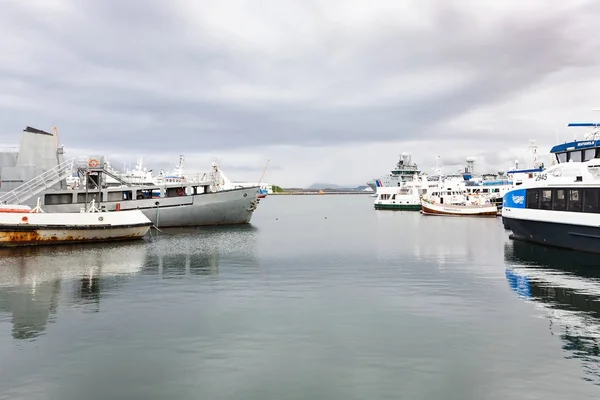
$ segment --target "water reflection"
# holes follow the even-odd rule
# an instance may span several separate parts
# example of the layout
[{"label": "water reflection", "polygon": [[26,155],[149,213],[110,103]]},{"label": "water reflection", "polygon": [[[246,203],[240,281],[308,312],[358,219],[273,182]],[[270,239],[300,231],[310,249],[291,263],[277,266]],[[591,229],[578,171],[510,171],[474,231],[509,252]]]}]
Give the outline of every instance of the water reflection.
[{"label": "water reflection", "polygon": [[[135,274],[142,269],[146,251],[145,242],[136,243],[118,243],[105,246],[79,245],[7,249],[0,250],[0,315],[4,313],[9,314],[13,329],[13,339],[32,339],[44,332],[48,322],[52,322],[61,298],[66,296],[68,302],[85,306],[87,310],[96,311],[99,305],[101,288],[116,287],[123,280],[118,277]],[[65,287],[73,289],[65,291]]]},{"label": "water reflection", "polygon": [[585,379],[600,385],[600,255],[590,254],[551,248],[516,241],[505,245],[506,276],[510,286],[520,297],[531,301],[544,312],[549,321],[550,333],[558,335],[563,342],[563,349],[569,353],[568,358],[579,359],[585,372]]},{"label": "water reflection", "polygon": [[[131,289],[131,285],[147,285],[152,283],[130,279],[136,275],[145,278],[189,278],[205,276],[215,276],[219,274],[219,262],[223,259],[231,265],[240,264],[256,264],[256,228],[250,227],[219,228],[165,231],[151,240],[103,245],[86,244],[65,246],[0,249],[0,323],[9,322],[13,326],[12,336],[16,339],[33,339],[46,331],[48,323],[55,322],[56,312],[60,305],[72,307],[84,312],[99,312],[101,300],[109,296],[119,296]],[[140,292],[152,296],[152,289],[143,288]]]}]

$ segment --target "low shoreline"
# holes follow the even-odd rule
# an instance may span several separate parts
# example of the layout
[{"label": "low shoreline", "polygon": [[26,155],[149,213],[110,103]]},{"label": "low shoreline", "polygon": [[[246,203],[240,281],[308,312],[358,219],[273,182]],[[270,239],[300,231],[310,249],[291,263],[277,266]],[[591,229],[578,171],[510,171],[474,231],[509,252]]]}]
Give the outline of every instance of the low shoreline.
[{"label": "low shoreline", "polygon": [[351,191],[343,192],[345,191],[335,192],[310,192],[296,191],[292,191],[290,192],[281,192],[269,194],[268,196],[275,195],[366,195],[373,194],[370,192],[355,192]]}]

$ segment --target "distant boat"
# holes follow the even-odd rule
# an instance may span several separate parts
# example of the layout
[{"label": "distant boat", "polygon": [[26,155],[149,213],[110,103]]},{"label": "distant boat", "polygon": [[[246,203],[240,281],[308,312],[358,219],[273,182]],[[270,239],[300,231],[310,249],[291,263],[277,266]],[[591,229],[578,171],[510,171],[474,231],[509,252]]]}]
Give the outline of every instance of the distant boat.
[{"label": "distant boat", "polygon": [[459,216],[469,216],[492,217],[498,217],[498,209],[496,205],[491,203],[487,204],[468,203],[468,202],[462,205],[456,204],[446,204],[436,203],[422,198],[422,213],[426,215],[436,215]]},{"label": "distant boat", "polygon": [[484,195],[469,195],[465,188],[464,181],[456,180],[450,180],[443,183],[434,191],[421,197],[421,210],[422,214],[429,215],[466,216],[478,216],[485,217],[489,216],[498,217],[498,209],[497,205],[491,202],[489,197]]}]

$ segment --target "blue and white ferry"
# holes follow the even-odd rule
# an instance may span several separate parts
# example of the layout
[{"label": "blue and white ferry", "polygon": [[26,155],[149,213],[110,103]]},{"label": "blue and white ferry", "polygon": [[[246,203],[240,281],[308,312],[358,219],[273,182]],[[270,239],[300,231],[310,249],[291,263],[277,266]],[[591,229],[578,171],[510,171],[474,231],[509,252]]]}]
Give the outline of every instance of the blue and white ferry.
[{"label": "blue and white ferry", "polygon": [[557,163],[574,162],[583,162],[591,160],[595,158],[600,158],[600,123],[569,123],[567,127],[590,127],[594,128],[593,131],[585,135],[584,140],[577,140],[556,145],[550,151],[554,156]]},{"label": "blue and white ferry", "polygon": [[505,228],[512,231],[511,238],[553,246],[589,252],[600,253],[600,141],[596,137],[600,123],[572,123],[567,126],[580,126],[595,127],[594,132],[583,140],[556,145],[550,151],[556,158],[557,164],[540,173],[535,179],[527,181],[505,194],[503,201],[502,219]]}]

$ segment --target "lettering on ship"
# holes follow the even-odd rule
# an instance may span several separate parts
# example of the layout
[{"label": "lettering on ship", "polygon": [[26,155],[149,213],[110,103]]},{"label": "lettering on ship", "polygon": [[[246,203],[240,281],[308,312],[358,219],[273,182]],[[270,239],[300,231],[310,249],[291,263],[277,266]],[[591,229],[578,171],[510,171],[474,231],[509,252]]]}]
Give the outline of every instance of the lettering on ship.
[{"label": "lettering on ship", "polygon": [[525,196],[522,196],[512,195],[512,201],[516,204],[523,204],[525,200]]},{"label": "lettering on ship", "polygon": [[596,143],[593,141],[584,141],[586,142],[581,142],[577,143],[577,147],[593,145]]}]

